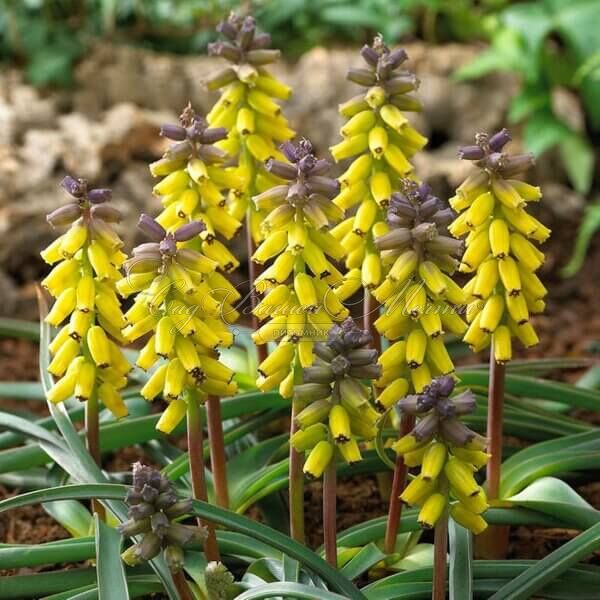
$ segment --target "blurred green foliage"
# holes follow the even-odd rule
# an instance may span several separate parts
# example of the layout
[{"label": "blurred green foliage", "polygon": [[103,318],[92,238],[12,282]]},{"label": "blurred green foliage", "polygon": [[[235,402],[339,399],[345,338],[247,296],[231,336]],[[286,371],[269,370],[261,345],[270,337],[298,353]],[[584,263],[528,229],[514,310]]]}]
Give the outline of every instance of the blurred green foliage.
[{"label": "blurred green foliage", "polygon": [[[538,0],[508,7],[498,15],[500,23],[492,38],[490,48],[470,64],[459,70],[456,77],[464,79],[479,77],[494,71],[511,71],[520,75],[521,91],[513,98],[508,117],[511,122],[524,122],[524,140],[528,149],[537,155],[557,147],[569,177],[576,190],[586,194],[590,189],[594,173],[595,156],[590,138],[600,130],[600,2],[596,0]],[[575,103],[567,104],[566,110],[558,108],[558,95],[561,91],[571,95]],[[577,102],[581,105],[585,123],[578,124],[575,110]]]},{"label": "blurred green foliage", "polygon": [[0,59],[14,61],[24,67],[29,81],[36,85],[71,85],[73,66],[95,36],[119,42],[139,45],[163,51],[186,53],[200,53],[215,36],[214,27],[230,10],[252,10],[262,28],[272,33],[275,46],[283,49],[287,56],[294,57],[318,44],[363,43],[379,32],[391,43],[408,34],[432,41],[485,39],[496,23],[495,12],[508,4],[507,0],[259,0],[252,1],[219,0],[0,0]]}]

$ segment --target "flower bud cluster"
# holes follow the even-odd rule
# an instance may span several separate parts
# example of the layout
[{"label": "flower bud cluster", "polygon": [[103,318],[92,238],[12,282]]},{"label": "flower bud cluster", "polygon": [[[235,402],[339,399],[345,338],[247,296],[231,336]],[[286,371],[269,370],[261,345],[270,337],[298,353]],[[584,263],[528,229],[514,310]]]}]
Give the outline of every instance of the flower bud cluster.
[{"label": "flower bud cluster", "polygon": [[128,411],[119,391],[127,384],[127,375],[131,369],[117,342],[121,341],[120,329],[125,323],[118,298],[115,292],[115,283],[120,277],[119,268],[127,257],[121,250],[123,243],[110,226],[121,219],[120,211],[108,204],[112,192],[108,189],[89,189],[86,180],[66,176],[61,185],[72,198],[68,204],[55,210],[47,216],[48,222],[54,227],[69,226],[68,230],[40,253],[45,262],[55,266],[41,283],[56,300],[45,320],[54,327],[63,326],[48,347],[52,356],[48,371],[58,379],[48,393],[48,399],[56,404],[74,396],[82,402],[93,396],[99,400],[118,418],[126,416]]},{"label": "flower bud cluster", "polygon": [[372,243],[373,237],[386,233],[385,213],[393,190],[398,190],[398,180],[408,176],[414,171],[409,159],[426,144],[427,140],[410,125],[403,111],[416,111],[422,109],[419,101],[407,93],[416,89],[419,83],[415,75],[400,67],[407,57],[403,49],[389,50],[378,35],[371,46],[364,46],[361,53],[367,67],[350,69],[348,79],[367,88],[365,92],[341,105],[340,112],[347,120],[340,132],[344,139],[330,149],[336,162],[352,157],[352,163],[340,177],[341,191],[334,201],[344,211],[357,206],[356,213],[339,224],[332,232],[346,250],[347,281],[355,283],[346,289],[349,293],[361,286],[369,290],[379,285],[384,274],[378,250]]},{"label": "flower bud cluster", "polygon": [[471,413],[475,408],[475,398],[469,390],[451,398],[455,382],[449,375],[435,378],[420,394],[407,396],[398,403],[400,411],[419,417],[414,429],[395,443],[393,447],[408,467],[420,467],[420,472],[403,491],[400,497],[405,503],[421,507],[418,520],[422,527],[432,528],[450,503],[449,512],[453,519],[476,534],[481,533],[488,525],[481,515],[488,507],[487,499],[484,491],[475,480],[474,473],[487,463],[489,456],[485,451],[486,440],[463,424],[458,417]]},{"label": "flower bud cluster", "polygon": [[291,437],[290,444],[299,452],[308,452],[303,472],[310,478],[319,478],[329,463],[334,459],[336,450],[349,465],[362,460],[357,438],[372,440],[376,434],[376,426],[379,416],[369,402],[371,393],[369,381],[380,377],[381,369],[377,362],[377,351],[367,347],[373,341],[369,333],[358,328],[351,317],[339,325],[334,325],[329,332],[326,342],[315,343],[314,350],[317,357],[312,366],[303,369],[303,383],[295,386],[294,398],[303,408],[296,416],[296,421],[300,429]]},{"label": "flower bud cluster", "polygon": [[220,345],[229,346],[233,343],[233,336],[225,319],[237,320],[238,313],[228,302],[238,293],[217,270],[219,263],[187,245],[190,241],[194,242],[205,229],[204,223],[194,221],[181,226],[169,233],[156,221],[147,215],[141,215],[138,226],[152,241],[140,245],[133,250],[133,256],[124,264],[126,276],[117,282],[118,291],[125,297],[135,295],[134,305],[124,314],[127,324],[122,333],[127,342],[132,342],[148,334],[152,334],[139,354],[136,365],[146,371],[157,365],[140,393],[143,397],[150,401],[161,395],[169,404],[156,425],[158,430],[168,433],[185,417],[190,394],[232,395],[238,390],[232,379],[234,372],[218,360],[217,349]]},{"label": "flower bud cluster", "polygon": [[204,577],[206,589],[208,596],[207,600],[231,600],[240,594],[238,589],[236,589],[235,580],[232,574],[223,563],[215,561],[211,561],[206,566],[204,573]]},{"label": "flower bud cluster", "polygon": [[207,122],[188,105],[180,116],[180,124],[166,124],[161,129],[161,134],[174,142],[161,159],[151,164],[150,168],[152,175],[164,178],[153,187],[153,194],[160,196],[164,209],[155,220],[166,229],[171,230],[191,221],[202,221],[206,226],[195,243],[195,247],[217,262],[221,270],[228,272],[239,267],[239,261],[222,242],[215,238],[218,234],[229,241],[242,227],[241,222],[229,213],[226,207],[226,190],[239,190],[243,187],[234,167],[226,166],[228,155],[214,144],[227,138],[227,130],[222,127],[208,127]]},{"label": "flower bud cluster", "polygon": [[538,344],[538,338],[529,316],[544,311],[547,291],[536,273],[544,261],[544,255],[535,244],[543,242],[550,236],[550,230],[526,211],[527,203],[540,201],[541,189],[514,178],[533,164],[533,156],[529,154],[509,155],[502,150],[511,137],[505,128],[490,137],[486,134],[477,134],[475,145],[463,147],[459,153],[462,158],[474,161],[478,169],[459,186],[456,196],[449,202],[460,214],[448,229],[456,238],[465,236],[466,248],[459,270],[474,275],[463,289],[468,300],[467,319],[470,325],[463,339],[477,352],[493,342],[495,361],[503,363],[512,359],[512,338],[516,337],[526,348]]},{"label": "flower bud cluster", "polygon": [[266,213],[262,225],[264,240],[253,255],[253,260],[259,264],[270,263],[255,281],[256,291],[265,295],[254,311],[258,319],[266,321],[252,336],[255,343],[260,344],[280,340],[278,347],[259,366],[258,386],[264,391],[279,385],[281,394],[289,398],[293,385],[292,365],[297,351],[301,367],[309,367],[313,361],[313,347],[315,339],[323,339],[334,322],[340,322],[348,316],[348,311],[331,288],[342,283],[343,277],[332,262],[342,259],[344,250],[328,230],[329,224],[341,218],[341,210],[330,201],[338,191],[338,183],[325,175],[330,163],[314,156],[311,143],[303,139],[297,146],[288,141],[281,146],[288,163],[270,158],[265,167],[282,179],[282,183],[269,189],[253,198],[255,206]]},{"label": "flower bud cluster", "polygon": [[131,567],[153,559],[162,551],[166,562],[172,572],[180,572],[184,565],[184,548],[192,543],[201,544],[206,540],[206,530],[198,526],[186,526],[175,521],[192,510],[192,500],[179,500],[172,483],[159,472],[138,462],[133,465],[133,484],[127,493],[125,501],[129,508],[128,513],[129,519],[119,526],[119,530],[127,539],[139,536],[139,540],[123,552],[121,556],[123,561]]},{"label": "flower bud cluster", "polygon": [[380,410],[385,411],[411,390],[422,391],[434,376],[448,374],[454,371],[454,366],[444,344],[444,333],[463,334],[467,326],[453,307],[464,303],[464,295],[461,288],[450,277],[459,265],[457,258],[462,252],[462,244],[448,235],[447,226],[454,216],[453,212],[431,193],[429,186],[406,179],[399,182],[404,192],[392,194],[388,212],[389,232],[375,238],[374,243],[379,252],[387,273],[385,279],[372,293],[382,305],[381,316],[374,322],[378,332],[394,343],[381,354],[379,362],[383,369],[382,376],[375,384],[384,389],[375,401]]},{"label": "flower bud cluster", "polygon": [[250,199],[252,195],[266,190],[279,182],[278,178],[264,169],[264,163],[270,158],[285,159],[277,148],[277,144],[290,140],[295,134],[282,114],[279,101],[289,99],[292,90],[272,75],[265,66],[279,59],[279,50],[269,49],[270,35],[256,32],[256,23],[252,16],[241,17],[233,13],[216,28],[226,40],[209,44],[209,54],[226,59],[230,64],[206,81],[209,90],[222,89],[221,96],[206,117],[211,127],[225,127],[229,133],[226,140],[218,142],[217,146],[238,159],[237,177],[242,181],[242,187],[235,187],[229,194],[228,209],[235,218],[241,220],[249,210],[252,237],[257,242],[261,240],[260,224],[262,219],[261,214],[253,209]]}]

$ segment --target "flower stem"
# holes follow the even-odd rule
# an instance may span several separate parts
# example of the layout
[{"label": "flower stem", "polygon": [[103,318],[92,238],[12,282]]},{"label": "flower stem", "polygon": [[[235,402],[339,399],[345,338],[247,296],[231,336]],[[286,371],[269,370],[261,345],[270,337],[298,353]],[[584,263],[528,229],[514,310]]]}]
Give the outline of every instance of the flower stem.
[{"label": "flower stem", "polygon": [[[395,553],[395,547],[397,535],[401,518],[402,508],[402,503],[399,497],[403,490],[406,484],[407,474],[408,470],[401,455],[399,455],[396,459],[388,513],[388,518],[385,536],[384,548],[387,554]],[[414,426],[415,420],[413,416],[407,414],[403,414],[400,423],[400,437],[402,437],[410,432]]]},{"label": "flower stem", "polygon": [[[203,429],[202,418],[199,405],[199,400],[196,394],[190,394],[188,399],[187,422],[187,432],[188,452],[193,493],[195,498],[203,501],[207,501],[207,495],[205,477],[205,469],[203,449]],[[210,561],[218,561],[220,558],[216,538],[214,525],[209,522],[205,522],[198,518],[198,525],[206,526],[208,534],[204,547],[206,558]]]},{"label": "flower stem", "polygon": [[206,406],[208,430],[210,450],[211,466],[214,482],[216,500],[216,504],[224,508],[229,508],[229,500],[225,448],[223,433],[221,414],[220,397],[209,395],[206,401]]},{"label": "flower stem", "polygon": [[[97,394],[94,391],[90,396],[85,404],[85,421],[87,448],[95,463],[101,468],[100,434],[99,427],[99,406]],[[103,505],[98,500],[92,500],[92,509],[103,521],[106,513]]]},{"label": "flower stem", "polygon": [[[289,459],[289,509],[290,531],[291,538],[300,543],[305,543],[304,512],[304,488],[303,455],[296,451],[290,444]],[[298,401],[292,399],[292,409],[290,431],[290,437],[297,431],[298,427],[296,421],[296,416],[302,408]],[[302,379],[301,367],[297,358],[294,368],[294,383],[301,383]]]},{"label": "flower stem", "polygon": [[[505,365],[496,362],[494,356],[494,348],[492,343],[490,358],[490,369],[488,393],[487,433],[488,441],[488,453],[491,455],[486,469],[487,489],[488,498],[493,500],[498,498],[500,485],[503,441],[503,418],[505,379]],[[475,546],[477,555],[485,559],[504,559],[508,550],[509,534],[509,526],[489,526],[483,533],[476,537]]]},{"label": "flower stem", "polygon": [[[434,536],[434,558],[432,590],[432,600],[445,600],[446,596],[447,547],[448,545],[448,508],[446,508],[435,525]],[[447,482],[443,476],[440,480],[440,491],[447,494]]]},{"label": "flower stem", "polygon": [[[251,209],[248,209],[246,216],[246,239],[248,259],[249,290],[250,300],[252,311],[256,308],[258,301],[254,284],[256,279],[261,271],[261,266],[256,263],[251,259],[256,249],[251,230]],[[267,357],[268,349],[266,344],[257,345],[257,356],[259,364]],[[252,312],[252,326],[253,330],[257,330],[259,326],[259,318]]]},{"label": "flower stem", "polygon": [[323,486],[323,520],[324,538],[325,554],[326,560],[332,567],[337,568],[337,545],[336,536],[337,532],[336,521],[336,471],[335,458],[332,458],[324,473]]},{"label": "flower stem", "polygon": [[176,572],[178,573],[171,572],[174,584],[180,598],[180,600],[194,600],[194,598],[183,573],[183,571]]},{"label": "flower stem", "polygon": [[492,346],[490,358],[490,373],[488,399],[487,432],[489,443],[488,450],[491,456],[487,465],[488,498],[493,499],[498,498],[500,482],[502,454],[503,414],[504,402],[505,368],[504,364],[497,363],[494,358],[494,351]]},{"label": "flower stem", "polygon": [[365,289],[363,301],[363,328],[371,334],[373,338],[372,346],[381,354],[381,337],[374,325],[375,320],[379,317],[379,305],[378,303],[368,290]]}]

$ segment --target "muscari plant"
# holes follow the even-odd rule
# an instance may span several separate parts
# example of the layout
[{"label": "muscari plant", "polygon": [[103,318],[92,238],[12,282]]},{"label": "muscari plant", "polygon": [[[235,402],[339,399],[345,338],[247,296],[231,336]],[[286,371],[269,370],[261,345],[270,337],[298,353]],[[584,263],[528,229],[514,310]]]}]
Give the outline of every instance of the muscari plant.
[{"label": "muscari plant", "polygon": [[[464,303],[464,293],[451,277],[460,264],[456,257],[462,255],[462,243],[448,235],[447,226],[452,220],[455,213],[432,194],[429,186],[404,178],[400,183],[403,191],[392,194],[387,217],[389,231],[373,240],[381,255],[383,264],[387,265],[385,279],[373,292],[374,296],[382,305],[382,313],[374,322],[376,330],[392,343],[381,355],[382,376],[374,383],[382,389],[375,401],[382,412],[391,409],[399,399],[412,392],[420,392],[428,386],[434,376],[451,374],[455,368],[444,342],[444,333],[463,334],[467,327],[455,307]],[[386,550],[391,553],[395,546],[398,527],[401,515],[401,494],[406,482],[407,469],[403,457],[399,456],[395,464],[386,537]],[[403,413],[400,422],[401,435],[405,434],[415,425],[412,413]]]},{"label": "muscari plant", "polygon": [[[153,176],[165,176],[153,187],[153,193],[160,197],[164,208],[156,219],[159,224],[169,231],[191,222],[202,222],[203,228],[197,235],[187,241],[187,249],[199,252],[216,263],[217,268],[206,274],[206,283],[196,290],[193,302],[214,316],[218,313],[231,325],[239,315],[232,305],[242,297],[222,273],[228,274],[239,266],[239,262],[225,243],[234,237],[243,225],[227,211],[226,202],[228,190],[239,190],[242,186],[234,166],[228,166],[229,156],[214,144],[227,138],[228,132],[224,127],[208,127],[207,121],[188,104],[179,117],[179,124],[162,125],[161,134],[173,142],[160,160],[149,165]],[[208,429],[217,500],[221,506],[229,506],[226,476],[226,462],[219,397],[211,392],[206,399]]]},{"label": "muscari plant", "polygon": [[[446,235],[451,214],[411,172],[391,172],[389,200],[377,209],[377,224],[361,239],[377,252],[380,277],[374,292],[383,304],[377,324],[388,346],[378,359],[368,333],[355,327],[342,303],[361,287],[360,277],[344,277],[338,264],[348,252],[336,227],[343,211],[331,200],[344,194],[326,174],[326,161],[315,159],[310,144],[287,145],[253,161],[257,174],[254,189],[240,185],[240,169],[220,123],[208,125],[188,107],[179,125],[162,128],[173,144],[153,167],[164,210],[157,220],[143,215],[140,226],[149,238],[127,258],[109,224],[119,219],[106,190],[91,190],[80,180],[65,181],[74,201],[51,215],[51,223],[72,227],[43,253],[54,268],[44,283],[57,300],[39,334],[41,383],[0,383],[0,394],[48,400],[52,419],[0,411],[0,482],[26,491],[0,502],[0,511],[40,503],[74,537],[47,544],[0,544],[0,569],[14,569],[66,562],[83,564],[64,574],[48,572],[2,577],[0,588],[2,598],[131,597],[164,592],[170,599],[294,597],[330,600],[446,596],[465,598],[524,599],[533,596],[571,599],[575,586],[582,597],[594,597],[600,584],[599,568],[578,562],[599,546],[599,514],[566,483],[592,481],[600,447],[595,426],[566,414],[572,408],[597,409],[600,402],[589,372],[576,386],[542,378],[546,372],[584,363],[560,360],[509,361],[509,333],[527,344],[536,340],[526,315],[542,308],[544,289],[535,273],[542,259],[533,245],[548,232],[523,210],[523,202],[539,199],[539,190],[515,179],[531,159],[504,154],[505,131],[461,150],[478,168],[450,202],[459,214],[450,231],[467,245]],[[263,241],[253,258],[268,265],[258,284],[263,325],[252,335],[272,351],[255,372],[251,332],[238,324],[236,341],[217,304],[235,321],[237,295],[223,273],[236,266],[210,251],[228,245],[240,192],[251,195],[264,212]],[[378,473],[394,467],[391,450],[411,471],[409,485],[393,494],[409,505],[400,515],[391,553],[384,542],[390,517],[372,519],[335,534],[336,475]],[[586,530],[540,561],[476,560],[471,549],[471,534],[484,530],[483,535],[506,524]],[[221,396],[230,471],[230,511],[208,503],[206,490],[219,473],[205,471],[202,435],[205,395]],[[75,426],[95,399],[89,389],[98,391],[98,439],[106,452],[138,445],[161,470],[161,474],[138,465],[132,474],[100,470],[82,443]],[[303,513],[302,477],[324,478],[325,558],[287,535],[288,511],[280,492],[291,485],[293,536],[299,537],[294,515]],[[453,346],[443,344],[443,334],[464,335],[477,352],[493,343],[491,369],[478,365],[453,369]],[[497,494],[477,470],[498,460],[505,453]],[[38,337],[26,323],[0,321],[2,335]],[[378,41],[371,75],[400,53],[389,51]],[[233,18],[232,46],[248,44],[242,20]],[[458,259],[461,271],[474,274],[461,291],[451,280]],[[292,400],[293,435],[276,435]],[[122,538],[112,527],[115,518],[133,542],[120,561]],[[388,417],[393,410],[409,425],[400,440]],[[180,434],[187,416],[187,452],[161,431]],[[107,523],[87,512],[86,499],[108,509]],[[233,364],[246,391],[238,394],[224,363]],[[467,301],[468,330],[453,306]],[[263,524],[242,516],[251,505],[261,512]],[[164,412],[152,409],[146,397],[167,401]],[[122,318],[116,290],[129,297]],[[505,386],[502,422],[493,408],[501,398]],[[499,421],[507,438],[495,448]],[[233,72],[238,73],[251,51],[247,47]],[[51,340],[50,324],[58,325],[70,320]],[[435,528],[433,544],[418,531]],[[107,381],[116,393],[100,395]],[[523,449],[512,445],[514,437],[525,442]],[[131,372],[123,356],[139,367]],[[375,166],[389,164],[370,155]]]},{"label": "muscari plant", "polygon": [[41,254],[43,260],[54,267],[42,282],[42,286],[57,300],[44,320],[52,327],[61,327],[48,348],[53,357],[47,371],[58,379],[48,393],[49,402],[60,403],[73,396],[86,405],[86,435],[89,450],[96,462],[100,464],[99,411],[100,402],[119,419],[129,413],[119,391],[127,385],[127,375],[132,368],[119,346],[122,339],[120,330],[125,324],[116,290],[116,283],[121,277],[119,269],[127,256],[121,250],[123,243],[110,226],[121,221],[121,213],[108,203],[112,195],[111,190],[104,188],[90,189],[86,180],[66,176],[61,184],[70,197],[70,202],[47,215],[47,221],[55,228],[68,226],[68,230],[51,243]]},{"label": "muscari plant", "polygon": [[[246,221],[246,230],[248,257],[248,270],[251,289],[259,271],[251,258],[257,244],[263,239],[264,233],[261,223],[265,215],[251,200],[253,196],[280,182],[277,176],[264,168],[266,160],[270,158],[285,160],[277,145],[293,138],[295,133],[289,126],[288,121],[281,113],[280,101],[289,99],[292,90],[269,72],[268,66],[278,60],[281,51],[270,48],[271,36],[257,31],[255,19],[250,15],[243,17],[233,13],[218,25],[217,30],[224,39],[208,45],[209,55],[225,59],[229,64],[205,80],[208,90],[221,90],[221,95],[207,115],[208,123],[213,127],[225,127],[228,133],[227,138],[216,145],[238,160],[235,172],[241,185],[231,186],[226,207],[232,218]],[[258,356],[263,359],[267,356],[261,348]],[[252,306],[256,306],[256,298],[251,295]],[[254,320],[255,329],[258,323]]]},{"label": "muscari plant", "polygon": [[[286,160],[268,159],[264,168],[282,178],[282,182],[253,197],[253,202],[259,210],[267,212],[262,224],[265,238],[252,256],[252,260],[260,263],[271,262],[254,281],[256,291],[265,295],[252,312],[264,323],[251,335],[254,342],[260,345],[278,341],[277,348],[259,364],[257,386],[264,391],[277,387],[284,398],[292,397],[291,436],[296,432],[298,412],[304,407],[295,394],[295,385],[301,382],[300,369],[313,365],[315,341],[324,338],[334,322],[343,320],[350,314],[331,287],[342,282],[342,276],[332,261],[343,257],[343,248],[328,230],[329,225],[341,218],[341,210],[330,201],[338,192],[338,182],[326,176],[330,163],[315,157],[311,143],[304,138],[296,145],[286,141],[281,147]],[[290,448],[290,516],[293,538],[304,540],[303,487],[302,457],[292,444]]]}]

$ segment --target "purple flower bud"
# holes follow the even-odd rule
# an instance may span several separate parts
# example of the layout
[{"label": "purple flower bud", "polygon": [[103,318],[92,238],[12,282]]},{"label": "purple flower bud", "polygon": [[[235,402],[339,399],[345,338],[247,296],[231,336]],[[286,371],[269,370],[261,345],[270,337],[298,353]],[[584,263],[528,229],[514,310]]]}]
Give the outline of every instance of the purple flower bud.
[{"label": "purple flower bud", "polygon": [[77,198],[81,198],[85,195],[87,188],[87,181],[84,179],[76,179],[68,175],[63,178],[60,185],[71,195]]},{"label": "purple flower bud", "polygon": [[90,190],[87,194],[88,201],[92,204],[99,204],[110,201],[112,197],[112,190],[107,188],[98,188]]},{"label": "purple flower bud", "polygon": [[376,349],[362,348],[354,349],[348,352],[347,357],[350,362],[353,366],[360,366],[365,365],[372,364],[376,363],[378,357],[378,353]]},{"label": "purple flower bud", "polygon": [[349,375],[361,379],[378,379],[381,375],[381,366],[378,364],[371,364],[367,365],[357,366],[352,366],[349,371]]},{"label": "purple flower bud", "polygon": [[431,217],[432,221],[434,221],[437,226],[445,226],[451,223],[456,217],[456,215],[452,209],[448,207],[437,211]]},{"label": "purple flower bud", "polygon": [[[331,368],[333,372],[336,377],[341,377],[348,374],[351,364],[349,360],[343,355],[339,354],[332,359],[330,363]],[[343,350],[343,345],[340,343],[338,344],[341,352]],[[341,341],[337,340],[335,341],[339,342]]]},{"label": "purple flower bud", "polygon": [[124,522],[120,524],[117,528],[122,535],[126,537],[131,537],[150,531],[151,527],[150,519],[146,518],[138,521],[132,519]]},{"label": "purple flower bud", "polygon": [[419,216],[423,219],[427,218],[434,214],[440,207],[441,203],[439,199],[433,196],[429,196],[419,207]]},{"label": "purple flower bud", "polygon": [[446,236],[439,235],[427,243],[427,251],[436,254],[447,254],[458,255],[463,251],[464,241]]},{"label": "purple flower bud", "polygon": [[401,48],[397,48],[388,54],[388,59],[391,64],[391,68],[394,69],[407,60],[408,56],[405,50]]},{"label": "purple flower bud", "polygon": [[251,50],[246,53],[246,58],[249,63],[255,66],[260,66],[272,63],[278,60],[281,54],[280,50],[276,49],[258,49],[254,50]]},{"label": "purple flower bud", "polygon": [[78,203],[73,202],[58,208],[53,211],[46,216],[47,222],[54,227],[64,226],[72,223],[81,216],[81,209]]},{"label": "purple flower bud", "polygon": [[160,252],[164,255],[170,256],[174,256],[177,252],[177,247],[175,239],[172,235],[168,235],[159,243]]},{"label": "purple flower bud", "polygon": [[227,129],[222,127],[217,128],[208,128],[203,131],[199,137],[199,141],[203,144],[212,144],[216,142],[227,138],[228,134]]},{"label": "purple flower bud", "polygon": [[166,235],[166,230],[154,219],[150,216],[146,214],[142,214],[139,219],[137,225],[140,230],[148,237],[156,242],[160,242]]},{"label": "purple flower bud", "polygon": [[148,255],[153,257],[157,256],[160,258],[159,244],[155,242],[146,242],[148,243],[143,243],[133,248],[133,255],[136,256]]},{"label": "purple flower bud", "polygon": [[466,390],[460,394],[450,399],[450,401],[453,405],[455,409],[455,414],[460,415],[470,414],[475,410],[476,406],[476,400],[474,394],[470,390]]},{"label": "purple flower bud", "polygon": [[238,36],[238,41],[240,45],[243,50],[247,50],[251,47],[256,29],[256,22],[253,16],[247,15],[244,19],[240,28]]},{"label": "purple flower bud", "polygon": [[152,504],[145,502],[140,502],[140,503],[130,507],[127,515],[137,521],[151,516],[155,512],[155,508]]},{"label": "purple flower bud", "polygon": [[360,53],[364,60],[371,66],[375,67],[379,59],[379,55],[375,49],[367,45],[365,45],[361,48]]},{"label": "purple flower bud", "polygon": [[236,62],[240,60],[242,56],[241,50],[236,46],[232,44],[225,42],[216,42],[208,44],[208,48],[209,54],[221,57],[232,62]]},{"label": "purple flower bud", "polygon": [[412,238],[410,230],[406,228],[397,228],[379,237],[374,240],[377,249],[381,251],[388,250],[401,249],[410,242]]},{"label": "purple flower bud", "polygon": [[417,423],[412,432],[412,435],[420,442],[430,439],[436,432],[438,428],[438,416],[432,413],[425,416]]},{"label": "purple flower bud", "polygon": [[298,157],[296,147],[292,142],[286,141],[280,145],[280,149],[285,156],[290,162],[294,163],[298,161]]},{"label": "purple flower bud", "polygon": [[253,49],[261,49],[268,48],[271,44],[271,38],[270,34],[266,33],[255,33],[253,41],[251,47]]},{"label": "purple flower bud", "polygon": [[512,140],[510,133],[506,128],[504,128],[493,135],[489,139],[489,145],[492,150],[496,152],[500,152],[507,143]]},{"label": "purple flower bud", "polygon": [[305,174],[310,173],[314,167],[316,163],[316,159],[313,154],[308,154],[300,159],[298,163],[298,167],[301,172]]},{"label": "purple flower bud", "polygon": [[238,30],[233,23],[229,20],[224,20],[219,23],[216,27],[217,32],[221,33],[231,40],[235,40],[236,36],[237,36]]},{"label": "purple flower bud", "polygon": [[192,509],[192,499],[187,499],[185,500],[177,501],[164,510],[165,513],[169,519],[173,519],[182,516],[182,515],[191,513]]},{"label": "purple flower bud", "polygon": [[311,176],[323,175],[325,173],[330,169],[331,163],[326,159],[318,159],[315,164],[311,172]]},{"label": "purple flower bud", "polygon": [[193,146],[190,140],[186,140],[171,145],[166,152],[164,156],[166,159],[175,161],[189,158],[193,152]]},{"label": "purple flower bud", "polygon": [[426,182],[422,182],[418,187],[417,189],[417,193],[420,198],[424,201],[425,200],[432,194],[432,190],[431,186],[427,183]]},{"label": "purple flower bud", "polygon": [[169,520],[165,514],[161,512],[155,512],[151,517],[151,527],[153,532],[157,534],[161,538],[165,536],[168,528],[170,524]]},{"label": "purple flower bud", "polygon": [[386,81],[384,86],[386,91],[389,95],[405,94],[418,88],[420,83],[418,78],[413,73],[402,73],[391,78]]},{"label": "purple flower bud", "polygon": [[187,241],[192,239],[201,233],[206,230],[206,225],[201,221],[194,221],[183,225],[176,230],[174,236],[176,241],[180,242],[183,241]]},{"label": "purple flower bud", "polygon": [[348,72],[347,79],[351,81],[360,85],[367,86],[373,86],[376,82],[376,78],[375,74],[371,71],[366,69],[360,68],[351,68]]},{"label": "purple flower bud", "polygon": [[274,175],[288,180],[292,180],[296,178],[298,174],[296,167],[290,164],[271,158],[266,161],[265,166],[266,170]]},{"label": "purple flower bud", "polygon": [[420,224],[416,226],[411,230],[411,234],[414,239],[422,243],[430,241],[438,235],[437,228],[435,224],[426,222]]},{"label": "purple flower bud", "polygon": [[329,384],[313,383],[303,383],[294,387],[294,398],[300,400],[304,400],[312,402],[324,399],[330,396],[331,392],[331,388]]},{"label": "purple flower bud", "polygon": [[467,145],[459,148],[458,153],[458,158],[465,160],[480,160],[484,157],[485,153],[481,147],[477,145]]},{"label": "purple flower bud", "polygon": [[535,160],[533,154],[522,154],[511,156],[505,158],[499,170],[500,174],[504,177],[509,178],[522,173],[530,168],[535,164]]},{"label": "purple flower bud", "polygon": [[136,545],[136,554],[144,561],[148,561],[157,556],[161,548],[161,540],[155,533],[152,532],[145,534],[140,543]]},{"label": "purple flower bud", "polygon": [[174,141],[182,141],[186,139],[186,132],[185,128],[179,125],[175,124],[165,124],[161,126],[160,135]]},{"label": "purple flower bud", "polygon": [[122,220],[122,215],[120,211],[116,208],[110,205],[106,204],[100,204],[92,206],[91,210],[91,214],[93,218],[100,218],[105,221],[109,223],[118,223]]},{"label": "purple flower bud", "polygon": [[451,418],[442,419],[440,423],[440,431],[443,437],[449,442],[460,447],[464,447],[469,441],[475,437],[475,433],[454,417],[449,417]]},{"label": "purple flower bud", "polygon": [[437,393],[441,396],[447,397],[453,392],[455,385],[454,377],[447,375],[443,376],[436,377],[432,382],[431,387],[434,387]]},{"label": "purple flower bud", "polygon": [[335,358],[336,354],[326,343],[319,342],[314,345],[313,350],[316,356],[327,362],[331,362]]},{"label": "purple flower bud", "polygon": [[302,372],[303,376],[303,383],[315,383],[328,384],[334,381],[335,375],[332,369],[329,365],[318,365],[304,368]]}]

